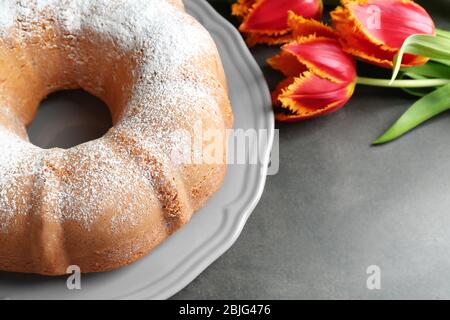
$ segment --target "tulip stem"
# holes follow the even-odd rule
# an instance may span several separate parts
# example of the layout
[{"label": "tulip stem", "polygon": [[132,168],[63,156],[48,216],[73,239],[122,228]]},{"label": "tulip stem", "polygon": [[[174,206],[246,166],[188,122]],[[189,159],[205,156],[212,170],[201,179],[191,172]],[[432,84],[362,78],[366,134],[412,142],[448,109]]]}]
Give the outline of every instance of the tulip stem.
[{"label": "tulip stem", "polygon": [[437,87],[445,85],[450,83],[450,79],[424,79],[414,80],[416,79],[408,80],[396,80],[391,83],[391,80],[387,79],[368,78],[364,77],[357,77],[357,83],[363,85],[373,86],[380,87],[403,88],[420,88]]}]

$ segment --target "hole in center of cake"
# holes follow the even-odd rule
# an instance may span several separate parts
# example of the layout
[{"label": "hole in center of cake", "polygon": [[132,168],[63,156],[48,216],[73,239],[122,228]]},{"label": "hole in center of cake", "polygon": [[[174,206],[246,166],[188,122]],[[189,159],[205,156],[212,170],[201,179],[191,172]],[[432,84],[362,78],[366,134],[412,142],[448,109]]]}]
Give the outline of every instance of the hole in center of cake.
[{"label": "hole in center of cake", "polygon": [[31,143],[45,149],[58,148],[67,149],[101,137],[112,127],[112,120],[110,111],[106,104],[98,98],[82,90],[68,90],[51,94],[43,101],[42,101],[35,118],[27,130]]}]

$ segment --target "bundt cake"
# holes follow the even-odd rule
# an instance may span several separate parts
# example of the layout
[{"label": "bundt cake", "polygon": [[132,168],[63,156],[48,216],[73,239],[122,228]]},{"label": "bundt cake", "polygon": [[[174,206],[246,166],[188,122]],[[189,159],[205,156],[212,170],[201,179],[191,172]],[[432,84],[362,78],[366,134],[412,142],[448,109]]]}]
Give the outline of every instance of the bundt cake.
[{"label": "bundt cake", "polygon": [[[0,5],[0,270],[48,275],[65,275],[68,266],[77,265],[85,273],[111,270],[131,263],[142,257],[190,220],[191,216],[219,189],[226,171],[226,161],[175,161],[175,155],[185,154],[187,148],[194,153],[204,150],[192,143],[198,133],[213,130],[226,134],[233,121],[224,72],[215,44],[207,31],[185,11],[181,0],[1,0]],[[42,99],[53,91],[80,88],[103,100],[110,109],[114,125],[102,138],[68,149],[43,149],[29,143],[26,128],[32,120]],[[227,147],[225,142],[218,150],[225,160]],[[197,140],[206,150],[211,142],[206,139]]]}]

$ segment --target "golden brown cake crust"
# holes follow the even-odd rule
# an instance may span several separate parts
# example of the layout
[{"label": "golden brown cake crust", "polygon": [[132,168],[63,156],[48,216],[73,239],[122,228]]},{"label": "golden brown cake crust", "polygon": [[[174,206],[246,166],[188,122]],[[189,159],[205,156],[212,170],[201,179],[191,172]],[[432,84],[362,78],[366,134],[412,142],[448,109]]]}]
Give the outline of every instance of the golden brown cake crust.
[{"label": "golden brown cake crust", "polygon": [[[174,156],[195,151],[192,142],[200,125],[203,131],[214,130],[226,136],[226,130],[232,127],[233,117],[227,93],[226,79],[216,47],[210,36],[197,21],[185,13],[181,0],[5,0],[0,3],[0,173],[0,270],[49,275],[63,275],[69,265],[78,265],[84,273],[111,270],[131,263],[144,256],[165,239],[189,221],[195,211],[202,207],[221,185],[226,171],[225,161],[215,163],[176,161]],[[29,144],[25,127],[33,120],[40,101],[51,92],[74,88],[81,88],[102,99],[109,106],[115,125],[103,138],[66,150],[57,149],[45,150]],[[226,142],[219,151],[226,159]],[[209,146],[204,139],[200,145]]]}]

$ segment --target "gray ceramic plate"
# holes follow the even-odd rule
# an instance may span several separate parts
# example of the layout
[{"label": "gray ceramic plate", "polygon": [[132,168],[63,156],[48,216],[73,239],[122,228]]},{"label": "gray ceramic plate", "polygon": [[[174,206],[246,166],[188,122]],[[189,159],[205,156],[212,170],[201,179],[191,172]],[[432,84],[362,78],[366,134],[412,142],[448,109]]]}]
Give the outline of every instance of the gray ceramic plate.
[{"label": "gray ceramic plate", "polygon": [[[232,103],[236,121],[234,127],[245,129],[268,129],[269,139],[259,146],[264,159],[260,165],[231,165],[222,188],[211,200],[206,207],[199,212],[187,226],[166,241],[147,257],[128,267],[109,273],[86,275],[82,277],[82,289],[78,291],[69,291],[66,286],[66,278],[50,278],[18,274],[0,273],[0,297],[7,299],[161,299],[168,298],[186,286],[206,268],[232,246],[239,235],[247,219],[259,200],[263,191],[274,131],[274,122],[268,89],[262,73],[236,30],[203,0],[184,0],[188,11],[202,23],[212,34],[219,48],[228,78]],[[39,140],[54,141],[61,138],[61,132],[67,130],[67,113],[62,121],[51,119],[63,124],[58,130],[31,133]],[[71,123],[72,127],[89,128],[91,123],[83,123],[82,117],[69,116],[76,124]],[[60,110],[70,108],[70,101],[65,101],[69,106]]]}]

